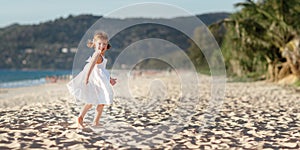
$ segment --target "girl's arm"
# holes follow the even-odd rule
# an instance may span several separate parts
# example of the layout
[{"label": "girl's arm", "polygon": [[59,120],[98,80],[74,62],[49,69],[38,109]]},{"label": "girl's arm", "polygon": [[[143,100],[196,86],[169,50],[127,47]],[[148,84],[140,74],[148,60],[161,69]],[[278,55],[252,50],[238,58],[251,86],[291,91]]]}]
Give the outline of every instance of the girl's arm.
[{"label": "girl's arm", "polygon": [[96,63],[100,56],[101,52],[102,51],[97,51],[99,50],[95,51],[91,59],[90,66],[88,71],[86,77],[85,83],[88,84],[90,73],[91,75],[92,70],[94,67]]}]

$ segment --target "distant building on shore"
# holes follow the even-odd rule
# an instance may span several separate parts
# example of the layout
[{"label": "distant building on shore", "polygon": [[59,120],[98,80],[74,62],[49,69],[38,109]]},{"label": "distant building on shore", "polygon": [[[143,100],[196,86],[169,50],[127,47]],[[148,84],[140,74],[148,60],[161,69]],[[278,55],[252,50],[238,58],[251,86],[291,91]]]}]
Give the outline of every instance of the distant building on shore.
[{"label": "distant building on shore", "polygon": [[76,47],[68,48],[65,47],[61,49],[61,53],[76,53],[77,52],[77,48]]}]

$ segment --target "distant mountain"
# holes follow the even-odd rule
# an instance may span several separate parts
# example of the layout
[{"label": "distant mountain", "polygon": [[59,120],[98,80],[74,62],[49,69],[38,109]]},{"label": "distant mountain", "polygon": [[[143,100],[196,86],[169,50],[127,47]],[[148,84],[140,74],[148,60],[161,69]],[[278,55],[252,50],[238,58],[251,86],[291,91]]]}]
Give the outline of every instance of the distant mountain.
[{"label": "distant mountain", "polygon": [[[50,21],[34,25],[24,25],[14,24],[4,28],[0,28],[0,49],[1,55],[0,68],[13,69],[20,69],[24,68],[29,69],[71,69],[73,61],[74,53],[82,37],[86,32],[101,16],[84,15],[74,16],[71,15],[66,18],[59,18],[53,21]],[[108,57],[113,60],[118,56],[123,47],[125,47],[138,40],[148,38],[158,38],[167,40],[178,44],[183,50],[187,50],[190,47],[189,38],[183,35],[180,32],[165,26],[150,24],[145,24],[131,27],[121,32],[112,38],[110,42],[114,47],[114,52],[109,53]],[[132,18],[125,19],[107,18],[103,18],[107,24],[102,25],[108,27],[112,30],[123,24],[134,22],[144,22],[148,20],[179,21],[186,22],[193,17],[176,17],[178,18],[166,19]],[[230,14],[228,13],[211,13],[209,14],[197,15],[207,26],[221,19],[227,18]],[[189,26],[189,24],[185,24],[185,26]]]}]

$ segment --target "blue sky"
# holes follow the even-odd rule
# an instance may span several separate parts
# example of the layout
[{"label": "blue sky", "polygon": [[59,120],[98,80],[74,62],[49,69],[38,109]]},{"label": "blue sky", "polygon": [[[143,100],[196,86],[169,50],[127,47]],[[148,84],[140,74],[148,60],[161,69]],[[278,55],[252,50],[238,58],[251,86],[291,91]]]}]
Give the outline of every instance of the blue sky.
[{"label": "blue sky", "polygon": [[[208,13],[215,12],[233,12],[238,10],[232,5],[239,2],[243,2],[246,0],[178,0],[153,0],[149,1],[145,0],[102,0],[6,0],[2,0],[0,7],[0,28],[14,23],[25,24],[36,24],[47,21],[56,19],[56,18],[69,16],[70,14],[74,15],[85,14],[91,14],[99,16],[101,15],[119,18],[136,17],[158,17],[153,13],[149,13],[143,14],[143,11],[139,11],[138,13],[134,13],[130,16],[126,16],[126,14],[122,14],[120,17],[118,13],[114,14],[116,10],[138,3],[150,2],[163,3],[182,8],[193,15],[198,14]],[[166,16],[159,16],[167,18],[178,16],[184,16],[179,13],[162,13]],[[131,16],[134,14],[135,16]]]}]

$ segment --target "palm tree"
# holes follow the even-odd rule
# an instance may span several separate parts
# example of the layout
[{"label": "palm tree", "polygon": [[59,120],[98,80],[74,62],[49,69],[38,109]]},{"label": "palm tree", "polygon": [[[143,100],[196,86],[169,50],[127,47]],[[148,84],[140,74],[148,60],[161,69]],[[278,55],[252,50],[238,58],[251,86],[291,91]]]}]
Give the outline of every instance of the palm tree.
[{"label": "palm tree", "polygon": [[[229,60],[230,64],[236,66],[230,66],[233,68],[237,68],[238,65],[240,69],[231,69],[233,72],[239,75],[251,72],[268,71],[268,76],[270,80],[277,81],[290,74],[300,77],[299,46],[299,25],[300,3],[295,0],[283,1],[285,0],[263,0],[256,3],[252,0],[248,0],[245,2],[236,4],[235,7],[242,7],[241,11],[232,15],[229,19],[226,19],[212,26],[212,28],[224,23],[227,28],[227,33],[224,40],[223,49],[227,55],[225,55],[225,60]],[[293,21],[297,20],[297,24]]]}]

